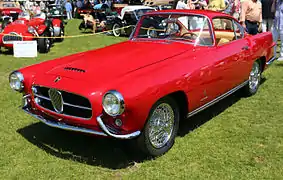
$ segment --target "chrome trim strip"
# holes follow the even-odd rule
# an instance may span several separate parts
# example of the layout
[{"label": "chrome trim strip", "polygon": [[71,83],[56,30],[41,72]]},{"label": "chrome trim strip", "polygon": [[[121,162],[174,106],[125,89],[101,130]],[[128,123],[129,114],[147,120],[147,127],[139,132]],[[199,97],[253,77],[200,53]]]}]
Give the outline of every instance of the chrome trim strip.
[{"label": "chrome trim strip", "polygon": [[23,111],[39,120],[43,123],[49,126],[56,128],[72,131],[85,133],[103,136],[110,136],[119,139],[131,139],[138,136],[142,132],[138,131],[129,134],[121,135],[113,134],[110,132],[109,131],[103,122],[101,118],[102,115],[101,115],[97,117],[97,121],[104,132],[101,132],[93,130],[75,126],[69,125],[63,123],[50,121],[39,115],[37,115],[33,113],[27,108],[22,108]]},{"label": "chrome trim strip", "polygon": [[64,105],[70,106],[82,109],[89,110],[93,110],[90,108],[77,105],[74,105],[69,103],[63,102]]},{"label": "chrome trim strip", "polygon": [[101,115],[96,118],[96,119],[103,131],[110,136],[118,139],[131,139],[136,137],[140,135],[141,132],[140,131],[136,131],[132,133],[123,135],[119,135],[111,133],[108,129],[104,124],[102,118],[101,120],[102,115]]},{"label": "chrome trim strip", "polygon": [[105,133],[93,130],[80,127],[68,125],[63,123],[58,122],[54,122],[50,121],[39,115],[34,114],[27,109],[28,108],[22,108],[26,113],[36,118],[45,124],[49,126],[61,129],[72,131],[85,133],[97,135],[104,136],[108,136]]},{"label": "chrome trim strip", "polygon": [[[74,105],[69,103],[63,102],[64,105],[70,106],[82,109],[91,110],[93,109],[90,108],[77,105]],[[46,100],[51,101],[51,99],[44,96],[39,95],[34,93],[34,96],[41,98]]]},{"label": "chrome trim strip", "polygon": [[191,112],[187,114],[187,118],[188,118],[207,108],[218,102],[226,97],[230,95],[236,91],[243,87],[247,84],[248,84],[248,80],[243,83],[239,85],[227,92],[219,96],[213,100],[196,109]]},{"label": "chrome trim strip", "polygon": [[51,101],[51,99],[47,97],[39,95],[35,93],[34,94],[33,92],[34,96],[47,100]]},{"label": "chrome trim strip", "polygon": [[270,60],[266,62],[266,65],[269,65],[273,63],[274,60],[275,62],[276,57],[274,55]]}]

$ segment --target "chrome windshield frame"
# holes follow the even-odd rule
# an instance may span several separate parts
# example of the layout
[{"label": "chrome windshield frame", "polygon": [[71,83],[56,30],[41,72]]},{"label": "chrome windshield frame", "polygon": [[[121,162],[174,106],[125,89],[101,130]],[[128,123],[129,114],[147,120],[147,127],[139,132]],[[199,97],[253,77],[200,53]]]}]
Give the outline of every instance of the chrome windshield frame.
[{"label": "chrome windshield frame", "polygon": [[[212,41],[213,41],[211,45],[199,45],[199,44],[196,46],[201,46],[210,47],[215,46],[216,43],[215,36],[213,28],[213,25],[210,18],[208,16],[201,14],[196,13],[192,13],[188,12],[189,13],[179,12],[174,12],[170,13],[166,12],[157,12],[155,13],[145,14],[141,16],[137,23],[137,24],[134,28],[129,38],[129,40],[134,41],[135,39],[139,39],[143,40],[148,38],[135,38],[134,35],[137,30],[137,27],[140,22],[143,18],[144,16],[153,15],[162,15],[166,14],[171,15],[192,15],[204,17],[208,22],[212,39]],[[188,44],[193,44],[191,43],[190,43],[182,41],[178,41],[176,42],[180,42]],[[152,40],[165,40],[167,39],[162,39],[156,38]],[[172,41],[177,41],[175,40],[169,40]],[[168,38],[167,40],[169,41]]]}]

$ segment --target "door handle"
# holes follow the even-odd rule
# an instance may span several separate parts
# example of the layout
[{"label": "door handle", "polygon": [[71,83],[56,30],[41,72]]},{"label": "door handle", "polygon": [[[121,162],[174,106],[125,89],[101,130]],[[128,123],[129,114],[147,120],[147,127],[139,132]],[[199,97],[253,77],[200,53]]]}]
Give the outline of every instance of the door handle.
[{"label": "door handle", "polygon": [[242,50],[248,50],[249,48],[249,46],[246,46],[242,47]]}]

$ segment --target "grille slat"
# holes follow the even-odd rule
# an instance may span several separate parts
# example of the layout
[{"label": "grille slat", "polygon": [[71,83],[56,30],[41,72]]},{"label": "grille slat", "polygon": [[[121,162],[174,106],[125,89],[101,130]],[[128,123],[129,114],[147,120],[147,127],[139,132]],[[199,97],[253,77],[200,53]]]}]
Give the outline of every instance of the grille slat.
[{"label": "grille slat", "polygon": [[[92,110],[91,105],[88,99],[84,97],[71,93],[64,91],[49,88],[41,86],[33,86],[32,88],[33,94],[36,100],[35,101],[38,105],[46,109],[53,111],[57,113],[62,114],[69,116],[87,119],[91,118],[92,114]],[[60,112],[60,108],[62,104],[62,112]],[[62,96],[62,100],[60,99]]]},{"label": "grille slat", "polygon": [[16,33],[11,33],[3,36],[2,40],[4,44],[8,44],[11,43],[12,45],[13,41],[22,41],[23,40],[22,36],[21,36]]}]

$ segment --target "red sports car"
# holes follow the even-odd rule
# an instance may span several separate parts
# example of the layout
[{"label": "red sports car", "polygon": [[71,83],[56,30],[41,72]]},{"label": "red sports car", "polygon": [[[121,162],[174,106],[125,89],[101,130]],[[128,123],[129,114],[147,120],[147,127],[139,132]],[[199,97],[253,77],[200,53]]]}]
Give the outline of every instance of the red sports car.
[{"label": "red sports car", "polygon": [[23,110],[49,126],[62,129],[121,139],[134,139],[142,150],[152,156],[158,156],[168,151],[172,146],[177,133],[180,120],[190,117],[240,89],[248,95],[256,94],[260,84],[262,72],[274,61],[272,36],[270,32],[260,34],[253,36],[247,34],[239,22],[229,15],[217,12],[199,10],[167,10],[147,13],[141,17],[129,40],[103,48],[80,53],[56,59],[20,69],[11,73],[9,78],[11,88],[23,94]]},{"label": "red sports car", "polygon": [[[45,53],[49,52],[51,46],[53,41],[52,37],[56,36],[60,37],[64,35],[63,22],[59,19],[51,19],[53,20],[48,19],[44,13],[31,17],[28,13],[24,12],[19,15],[19,18],[15,21],[6,25],[3,30],[0,34],[0,46],[7,48],[13,48],[13,41],[26,41],[37,40],[38,48],[39,53]],[[60,38],[61,41],[64,38]]]},{"label": "red sports car", "polygon": [[8,16],[13,18],[13,20],[17,19],[18,15],[22,12],[22,9],[14,2],[0,2],[0,16],[4,17]]}]

